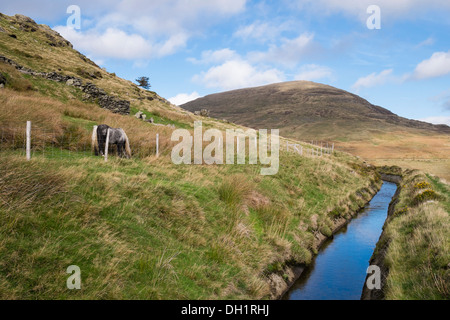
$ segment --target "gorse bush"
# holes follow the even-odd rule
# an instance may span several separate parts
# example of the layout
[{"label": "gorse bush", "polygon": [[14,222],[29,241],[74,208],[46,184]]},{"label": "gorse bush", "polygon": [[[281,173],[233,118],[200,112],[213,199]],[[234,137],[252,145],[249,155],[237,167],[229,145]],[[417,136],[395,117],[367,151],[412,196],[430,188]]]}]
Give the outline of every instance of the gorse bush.
[{"label": "gorse bush", "polygon": [[412,205],[416,206],[420,204],[425,202],[434,200],[438,200],[441,198],[439,194],[437,194],[434,190],[430,189],[428,189],[415,196],[413,200],[412,201]]},{"label": "gorse bush", "polygon": [[432,188],[431,184],[427,182],[419,182],[421,183],[417,183],[414,187],[416,189],[428,189]]}]

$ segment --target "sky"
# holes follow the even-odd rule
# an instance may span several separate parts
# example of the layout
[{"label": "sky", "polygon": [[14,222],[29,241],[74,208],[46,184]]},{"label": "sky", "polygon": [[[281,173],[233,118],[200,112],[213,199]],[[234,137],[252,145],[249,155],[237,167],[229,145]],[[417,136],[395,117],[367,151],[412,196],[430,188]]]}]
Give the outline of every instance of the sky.
[{"label": "sky", "polygon": [[[450,0],[281,0],[275,1],[227,0],[69,0],[16,0],[0,2],[0,12],[10,15],[19,13],[32,17],[36,22],[49,25],[72,43],[74,47],[101,66],[123,78],[133,81],[140,76],[148,76],[153,90],[177,105],[213,93],[286,81],[307,80],[327,84],[356,94],[403,117],[450,125]],[[70,5],[78,6],[80,13],[78,21],[76,13]],[[373,10],[373,5],[378,7],[379,11]]]}]

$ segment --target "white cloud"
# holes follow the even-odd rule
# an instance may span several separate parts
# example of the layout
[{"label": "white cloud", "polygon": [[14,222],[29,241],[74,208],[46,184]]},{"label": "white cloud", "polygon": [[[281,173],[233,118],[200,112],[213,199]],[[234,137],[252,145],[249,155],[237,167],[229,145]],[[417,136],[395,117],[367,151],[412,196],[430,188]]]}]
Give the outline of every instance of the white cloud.
[{"label": "white cloud", "polygon": [[417,45],[416,48],[418,48],[426,46],[430,46],[434,44],[435,43],[435,39],[431,37],[428,38]]},{"label": "white cloud", "polygon": [[292,39],[288,39],[284,38],[279,46],[271,45],[268,51],[264,52],[253,52],[249,53],[249,57],[250,61],[265,62],[282,64],[286,66],[294,66],[298,64],[303,55],[307,53],[311,50],[314,37],[314,35],[309,33],[304,33],[296,38]]},{"label": "white cloud", "polygon": [[226,49],[222,49],[213,51],[214,50],[203,51],[200,59],[190,58],[187,60],[195,64],[202,64],[221,63],[230,60],[238,58],[239,56],[235,51],[228,48],[224,48]]},{"label": "white cloud", "polygon": [[136,34],[128,34],[120,30],[111,28],[102,33],[98,33],[94,31],[81,32],[74,29],[63,26],[53,28],[65,38],[71,41],[76,49],[86,52],[95,57],[107,57],[129,59],[149,58],[151,56],[156,54],[157,49],[153,47],[154,46],[141,36]]},{"label": "white cloud", "polygon": [[419,120],[422,121],[434,124],[444,124],[450,126],[450,116],[437,116],[433,117],[429,117],[422,119]]},{"label": "white cloud", "polygon": [[196,92],[194,92],[190,94],[182,93],[177,95],[173,97],[168,99],[171,103],[178,106],[197,99],[198,98],[200,98],[200,95]]},{"label": "white cloud", "polygon": [[234,60],[231,60],[226,62],[221,65],[212,67],[207,71],[193,77],[193,81],[201,83],[210,88],[219,88],[225,90],[229,90],[242,88],[262,85],[284,81],[285,77],[283,73],[276,69],[270,69],[258,68],[252,65],[248,62],[241,59]]},{"label": "white cloud", "polygon": [[332,75],[333,73],[331,69],[325,66],[322,66],[313,64],[309,64],[309,65],[302,66],[299,73],[294,76],[295,80],[303,80],[314,81],[329,78],[327,79],[332,79]]},{"label": "white cloud", "polygon": [[358,17],[360,20],[364,21],[369,17],[366,11],[369,6],[376,4],[381,8],[382,17],[386,17],[390,20],[404,18],[410,18],[422,14],[422,15],[429,10],[450,11],[450,2],[447,0],[429,0],[425,1],[421,0],[376,0],[378,1],[370,0],[297,0],[297,6],[303,10],[313,10],[314,14],[319,14],[326,15],[334,13],[343,13]]},{"label": "white cloud", "polygon": [[[76,3],[81,7],[82,19],[82,27],[80,31],[71,30],[64,26],[58,26],[54,28],[74,44],[74,48],[97,59],[115,58],[134,59],[148,59],[170,55],[185,47],[190,38],[201,34],[211,26],[218,23],[223,19],[242,12],[246,7],[247,0],[189,0],[155,0],[151,1],[143,0],[112,0],[107,3],[103,0],[96,2],[81,0]],[[60,20],[66,11],[62,1],[57,4],[58,10],[53,10],[53,1],[43,0],[46,4],[42,6],[43,12],[38,7],[32,17],[39,16],[57,15]],[[6,9],[11,10],[15,9],[21,12],[20,7],[9,4]],[[24,6],[26,1],[16,0]],[[32,3],[33,8],[37,7]]]},{"label": "white cloud", "polygon": [[291,21],[287,21],[280,23],[272,23],[257,21],[253,23],[245,26],[241,26],[238,30],[234,32],[233,36],[245,40],[253,39],[262,43],[275,40],[280,37],[280,36],[284,31],[293,30],[295,24]]},{"label": "white cloud", "polygon": [[450,74],[450,51],[446,52],[437,52],[432,55],[429,59],[425,60],[418,64],[411,78],[422,80],[421,79],[433,78],[442,76]]},{"label": "white cloud", "polygon": [[373,73],[365,77],[359,78],[352,87],[357,91],[362,88],[366,88],[384,84],[387,80],[388,81],[393,71],[393,69],[388,69],[378,73]]}]

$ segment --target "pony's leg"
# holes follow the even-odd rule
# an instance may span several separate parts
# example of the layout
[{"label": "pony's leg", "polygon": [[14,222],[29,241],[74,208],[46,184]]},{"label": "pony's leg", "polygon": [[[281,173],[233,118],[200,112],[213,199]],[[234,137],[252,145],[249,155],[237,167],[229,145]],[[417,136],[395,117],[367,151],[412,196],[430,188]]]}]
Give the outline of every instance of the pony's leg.
[{"label": "pony's leg", "polygon": [[101,156],[105,156],[106,139],[106,136],[101,136],[99,139],[99,147]]},{"label": "pony's leg", "polygon": [[123,156],[122,153],[123,153],[122,149],[122,145],[121,143],[117,143],[117,153],[120,158],[124,157]]},{"label": "pony's leg", "polygon": [[120,143],[121,155],[122,158],[126,158],[125,145],[124,143]]}]

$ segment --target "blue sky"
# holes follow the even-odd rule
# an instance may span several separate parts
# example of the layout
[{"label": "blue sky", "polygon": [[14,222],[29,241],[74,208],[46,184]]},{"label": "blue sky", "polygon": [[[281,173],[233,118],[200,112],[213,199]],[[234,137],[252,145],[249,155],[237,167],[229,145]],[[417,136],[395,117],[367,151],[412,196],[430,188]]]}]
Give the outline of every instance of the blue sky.
[{"label": "blue sky", "polygon": [[[402,116],[414,119],[426,119],[431,122],[450,124],[450,1],[446,0],[325,0],[261,1],[239,0],[143,0],[57,1],[51,0],[31,1],[18,0],[0,3],[0,12],[10,15],[21,13],[31,17],[39,23],[48,24],[73,43],[75,48],[88,56],[100,65],[126,79],[133,80],[140,76],[149,76],[153,90],[177,104],[212,93],[290,80],[309,80],[327,84],[355,93]],[[372,15],[366,11],[370,5],[377,5],[381,11],[381,29],[370,30],[365,22]],[[81,10],[81,29],[67,27],[67,19],[72,15],[66,11],[70,5],[77,5]]]}]

